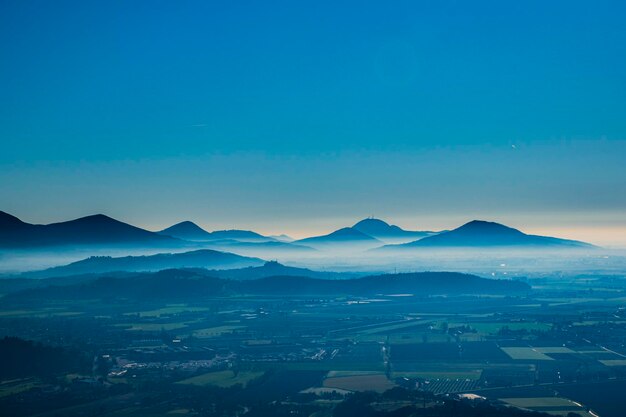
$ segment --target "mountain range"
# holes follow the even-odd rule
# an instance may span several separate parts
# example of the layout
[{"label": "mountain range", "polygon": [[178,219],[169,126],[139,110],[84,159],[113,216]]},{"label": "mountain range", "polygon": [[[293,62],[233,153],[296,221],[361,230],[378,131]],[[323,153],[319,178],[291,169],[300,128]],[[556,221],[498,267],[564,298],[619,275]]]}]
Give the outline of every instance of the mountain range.
[{"label": "mountain range", "polygon": [[556,248],[593,248],[590,244],[578,241],[526,234],[516,229],[497,223],[485,221],[473,220],[453,230],[444,232],[408,243],[397,245],[387,245],[383,249],[400,249],[437,247],[441,248],[464,247],[533,247]]},{"label": "mountain range", "polygon": [[94,256],[72,263],[43,270],[22,273],[19,277],[30,278],[46,278],[86,274],[98,274],[119,271],[135,272],[142,271],[154,271],[177,268],[194,268],[221,269],[251,267],[263,265],[265,261],[257,258],[246,257],[227,252],[223,252],[207,249],[198,250],[180,253],[164,253],[146,256],[126,256],[122,257]]},{"label": "mountain range", "polygon": [[530,286],[524,282],[508,280],[486,279],[474,275],[451,272],[431,272],[379,275],[368,276],[360,278],[337,280],[311,278],[300,276],[273,276],[249,280],[233,280],[213,277],[211,271],[183,269],[169,269],[156,272],[128,274],[122,277],[104,276],[88,281],[83,280],[73,284],[60,286],[54,285],[24,289],[5,295],[0,302],[6,305],[12,305],[37,301],[52,302],[64,300],[97,299],[153,300],[158,299],[194,301],[219,296],[267,294],[291,296],[336,295],[367,296],[379,296],[383,294],[414,294],[418,296],[426,296],[434,294],[520,294],[530,290]]},{"label": "mountain range", "polygon": [[26,248],[52,246],[105,245],[123,246],[128,245],[155,246],[177,246],[183,244],[181,240],[168,236],[164,236],[124,223],[101,214],[84,217],[69,221],[42,225],[26,223],[14,216],[0,211],[0,248]]},{"label": "mountain range", "polygon": [[594,246],[583,242],[544,236],[530,235],[498,223],[474,220],[453,230],[439,232],[427,231],[408,231],[379,219],[370,218],[362,220],[350,227],[345,227],[328,234],[288,242],[247,230],[224,230],[209,232],[189,221],[182,222],[155,233],[130,225],[101,214],[81,218],[69,221],[43,225],[30,224],[4,212],[0,212],[0,249],[21,249],[60,246],[68,247],[98,245],[119,248],[132,246],[181,248],[198,247],[217,249],[253,256],[272,254],[304,253],[319,249],[351,248],[362,249],[381,248],[385,249],[475,247],[535,247],[558,248],[590,248]]},{"label": "mountain range", "polygon": [[437,234],[437,232],[429,231],[411,231],[405,230],[395,225],[391,225],[382,220],[373,218],[369,218],[359,221],[351,228],[368,235],[387,243],[403,243],[419,239]]},{"label": "mountain range", "polygon": [[161,235],[169,236],[184,240],[195,241],[233,240],[244,242],[273,242],[278,240],[271,237],[267,237],[253,231],[233,229],[234,230],[224,230],[209,232],[203,229],[191,221],[184,221],[157,232]]}]

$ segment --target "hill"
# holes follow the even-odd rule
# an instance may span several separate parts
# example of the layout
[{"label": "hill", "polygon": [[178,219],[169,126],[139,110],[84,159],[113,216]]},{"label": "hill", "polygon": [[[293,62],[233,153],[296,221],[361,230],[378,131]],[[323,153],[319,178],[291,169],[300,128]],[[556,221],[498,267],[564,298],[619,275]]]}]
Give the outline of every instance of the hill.
[{"label": "hill", "polygon": [[590,248],[594,245],[578,241],[526,234],[516,229],[498,223],[476,220],[463,225],[456,229],[405,244],[384,246],[387,248],[439,247],[509,247],[513,246],[530,247],[571,248]]},{"label": "hill", "polygon": [[295,276],[322,279],[348,279],[364,275],[360,274],[347,272],[342,273],[338,272],[316,271],[309,269],[286,266],[276,261],[270,261],[259,267],[252,267],[215,271],[208,271],[209,274],[220,278],[238,280],[251,280],[276,276]]},{"label": "hill", "polygon": [[195,241],[199,241],[206,240],[210,239],[211,234],[194,223],[190,221],[183,221],[158,232],[157,233],[161,235],[169,236],[185,240]]},{"label": "hill", "polygon": [[98,274],[116,271],[154,271],[175,268],[198,268],[217,269],[238,268],[263,265],[264,261],[260,259],[241,256],[235,254],[207,249],[202,249],[183,253],[167,253],[145,256],[130,256],[120,257],[96,256],[62,266],[55,267],[39,271],[27,272],[19,276],[26,278],[45,278],[87,274]]},{"label": "hill", "polygon": [[373,218],[367,218],[356,223],[352,228],[370,236],[371,236],[383,241],[392,243],[404,243],[436,234],[438,232],[426,231],[407,231],[395,225],[391,225],[382,220]]},{"label": "hill", "polygon": [[365,244],[374,245],[382,243],[379,240],[354,228],[347,227],[335,231],[329,234],[297,240],[293,243],[300,244],[309,245],[314,247],[318,246],[344,244]]},{"label": "hill", "polygon": [[53,246],[109,245],[113,246],[136,245],[152,246],[165,245],[181,246],[184,242],[174,238],[157,234],[122,222],[101,214],[84,217],[69,221],[43,225],[37,225],[24,222],[16,217],[4,212],[0,212],[0,248],[27,248]]},{"label": "hill", "polygon": [[228,240],[253,243],[256,242],[273,242],[277,240],[252,231],[235,229],[229,230],[221,230],[208,232],[191,221],[184,221],[157,232],[159,235],[164,235],[186,240],[195,241],[205,241]]},{"label": "hill", "polygon": [[138,273],[122,277],[101,277],[94,280],[66,286],[51,286],[29,289],[6,295],[0,302],[8,304],[39,301],[46,302],[62,300],[97,299],[126,299],[144,301],[153,299],[166,300],[185,300],[186,302],[219,296],[269,294],[290,296],[337,295],[370,296],[385,294],[406,293],[424,296],[436,294],[517,294],[526,292],[531,289],[528,284],[518,281],[487,279],[473,275],[450,272],[430,272],[368,276],[361,278],[342,280],[333,280],[310,278],[299,276],[276,276],[252,280],[238,281],[213,277],[202,271],[172,269],[149,273]]}]

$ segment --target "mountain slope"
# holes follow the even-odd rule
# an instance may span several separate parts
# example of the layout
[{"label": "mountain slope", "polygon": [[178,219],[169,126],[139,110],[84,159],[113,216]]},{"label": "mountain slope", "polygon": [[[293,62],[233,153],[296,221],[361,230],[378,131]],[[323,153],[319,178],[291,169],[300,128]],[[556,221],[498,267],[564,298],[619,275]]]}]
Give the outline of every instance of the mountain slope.
[{"label": "mountain slope", "polygon": [[159,235],[164,235],[186,240],[195,241],[203,241],[230,240],[244,242],[272,242],[277,240],[273,238],[264,236],[258,233],[252,231],[235,229],[231,230],[223,230],[208,232],[191,221],[184,221],[157,232]]},{"label": "mountain slope", "polygon": [[0,247],[7,248],[21,248],[51,246],[102,245],[128,245],[132,244],[153,245],[178,245],[184,242],[168,236],[163,236],[122,222],[101,214],[89,216],[69,221],[43,225],[36,225],[23,222],[15,217],[0,211]]},{"label": "mountain slope", "polygon": [[578,241],[526,234],[516,229],[498,223],[475,220],[461,226],[456,229],[402,245],[389,245],[384,248],[438,247],[508,247],[513,246],[536,247],[569,248],[589,248],[594,246],[580,241]]},{"label": "mountain slope", "polygon": [[208,271],[213,276],[226,279],[243,280],[250,280],[270,277],[273,276],[295,276],[322,279],[344,279],[353,278],[365,275],[347,272],[336,272],[316,271],[309,269],[286,266],[275,261],[268,261],[263,266],[215,271]]},{"label": "mountain slope", "polygon": [[295,241],[294,243],[314,246],[317,245],[328,245],[352,243],[355,244],[377,244],[381,242],[377,239],[353,228],[347,227],[335,231],[329,234],[321,236],[311,237]]},{"label": "mountain slope", "polygon": [[169,236],[181,239],[193,241],[198,240],[206,240],[210,239],[211,234],[200,227],[194,223],[190,221],[183,221],[158,232],[157,233],[161,235]]},{"label": "mountain slope", "polygon": [[215,269],[238,268],[264,265],[262,259],[246,257],[226,252],[203,249],[181,253],[166,253],[147,256],[130,256],[122,257],[94,256],[66,265],[43,270],[23,273],[21,277],[36,278],[46,278],[85,274],[95,274],[119,271],[154,271],[175,268],[202,268]]},{"label": "mountain slope", "polygon": [[400,243],[412,241],[418,239],[436,234],[436,232],[428,231],[407,231],[395,225],[391,225],[382,220],[373,218],[367,218],[356,223],[352,228],[370,236],[374,237],[382,241]]}]

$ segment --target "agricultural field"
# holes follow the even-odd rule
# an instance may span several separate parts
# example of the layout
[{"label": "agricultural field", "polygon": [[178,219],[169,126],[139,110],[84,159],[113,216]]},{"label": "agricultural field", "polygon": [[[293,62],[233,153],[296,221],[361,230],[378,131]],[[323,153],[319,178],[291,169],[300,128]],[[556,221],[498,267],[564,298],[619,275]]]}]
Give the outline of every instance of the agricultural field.
[{"label": "agricultural field", "polygon": [[359,373],[351,375],[345,373],[340,376],[329,376],[323,380],[323,387],[328,388],[334,388],[349,391],[366,391],[383,392],[396,386],[382,373],[371,373],[371,374],[359,372]]},{"label": "agricultural field", "polygon": [[231,370],[227,370],[223,371],[211,372],[185,379],[177,382],[177,384],[186,384],[200,386],[204,386],[211,385],[224,388],[240,384],[245,387],[250,382],[262,376],[264,372],[243,371],[235,372]]},{"label": "agricultural field", "polygon": [[516,407],[534,411],[538,411],[553,414],[565,416],[569,413],[576,413],[585,417],[596,417],[592,414],[588,413],[582,405],[569,399],[558,397],[532,397],[528,398],[502,398],[499,400]]}]

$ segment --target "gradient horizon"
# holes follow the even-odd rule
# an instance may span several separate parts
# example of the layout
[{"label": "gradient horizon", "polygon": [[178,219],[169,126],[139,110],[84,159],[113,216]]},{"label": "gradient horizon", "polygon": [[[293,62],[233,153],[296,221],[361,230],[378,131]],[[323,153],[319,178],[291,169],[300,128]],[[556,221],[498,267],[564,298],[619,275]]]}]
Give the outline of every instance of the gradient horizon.
[{"label": "gradient horizon", "polygon": [[504,4],[497,2],[402,2],[387,7],[351,2],[213,4],[206,2],[81,2],[5,1],[0,6],[0,77],[4,88],[0,108],[0,209],[31,223],[50,223],[100,212],[152,231],[189,219],[208,229],[245,228],[269,234],[285,233],[298,237],[326,233],[371,215],[408,229],[449,229],[473,219],[497,221],[528,232],[626,247],[626,25],[626,4],[617,1]]}]

